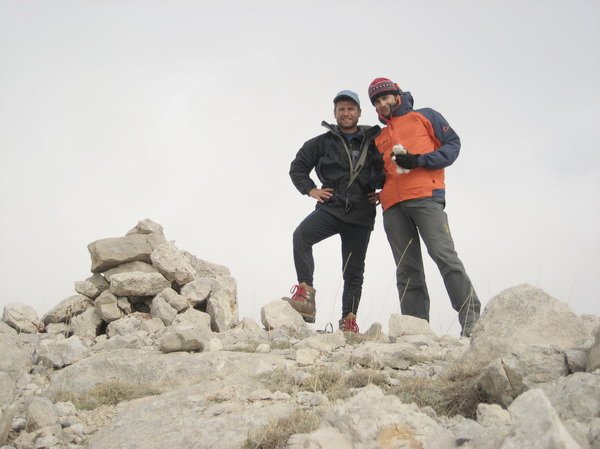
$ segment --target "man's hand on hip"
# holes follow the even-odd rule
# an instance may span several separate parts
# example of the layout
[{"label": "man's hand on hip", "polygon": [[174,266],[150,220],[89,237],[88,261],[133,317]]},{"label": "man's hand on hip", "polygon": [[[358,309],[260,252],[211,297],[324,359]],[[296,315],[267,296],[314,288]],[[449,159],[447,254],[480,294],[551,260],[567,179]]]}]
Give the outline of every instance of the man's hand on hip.
[{"label": "man's hand on hip", "polygon": [[320,203],[324,203],[329,200],[333,196],[334,190],[331,188],[327,188],[321,189],[313,188],[313,189],[309,191],[308,195],[313,198],[317,200]]}]

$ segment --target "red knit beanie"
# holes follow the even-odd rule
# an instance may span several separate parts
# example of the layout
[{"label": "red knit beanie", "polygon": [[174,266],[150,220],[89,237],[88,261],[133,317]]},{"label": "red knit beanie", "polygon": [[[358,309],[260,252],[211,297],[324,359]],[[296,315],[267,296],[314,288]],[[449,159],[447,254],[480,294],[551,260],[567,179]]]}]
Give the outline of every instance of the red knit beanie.
[{"label": "red knit beanie", "polygon": [[368,93],[371,103],[374,104],[375,100],[380,97],[384,95],[390,95],[388,94],[399,95],[401,92],[399,86],[388,78],[375,78],[371,83],[368,89]]}]

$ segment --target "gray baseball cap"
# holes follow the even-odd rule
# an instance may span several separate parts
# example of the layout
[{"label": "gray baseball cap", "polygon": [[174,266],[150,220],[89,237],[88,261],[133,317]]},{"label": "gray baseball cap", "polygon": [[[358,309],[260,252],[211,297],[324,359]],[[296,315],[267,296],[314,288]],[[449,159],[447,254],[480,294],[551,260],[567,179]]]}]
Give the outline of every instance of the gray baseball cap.
[{"label": "gray baseball cap", "polygon": [[358,94],[353,91],[349,90],[343,90],[338,93],[337,94],[333,100],[334,103],[344,99],[348,99],[354,101],[360,107],[360,103]]}]

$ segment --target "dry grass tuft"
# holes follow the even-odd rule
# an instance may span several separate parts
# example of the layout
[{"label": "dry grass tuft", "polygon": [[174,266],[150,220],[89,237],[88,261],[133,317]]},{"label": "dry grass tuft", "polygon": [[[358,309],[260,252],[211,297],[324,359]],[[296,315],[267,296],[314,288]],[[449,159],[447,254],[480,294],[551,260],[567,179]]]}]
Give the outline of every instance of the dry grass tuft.
[{"label": "dry grass tuft", "polygon": [[403,378],[401,384],[390,388],[390,393],[397,395],[403,402],[408,403],[415,402],[419,407],[428,406],[433,408],[437,414],[450,417],[458,414],[471,419],[476,418],[476,409],[478,404],[486,401],[485,395],[478,387],[476,379],[479,373],[471,367],[457,364],[450,368],[447,373],[437,378]]},{"label": "dry grass tuft", "polygon": [[148,385],[139,385],[127,384],[117,381],[108,381],[97,384],[86,393],[82,394],[63,392],[53,399],[56,401],[71,401],[78,409],[87,410],[91,410],[103,405],[115,405],[123,401],[136,399],[161,393],[162,392]]},{"label": "dry grass tuft", "polygon": [[287,441],[291,435],[303,433],[309,433],[317,429],[320,423],[320,417],[315,411],[296,409],[293,413],[285,417],[272,420],[262,428],[252,433],[248,438],[242,449],[282,449],[287,448]]}]

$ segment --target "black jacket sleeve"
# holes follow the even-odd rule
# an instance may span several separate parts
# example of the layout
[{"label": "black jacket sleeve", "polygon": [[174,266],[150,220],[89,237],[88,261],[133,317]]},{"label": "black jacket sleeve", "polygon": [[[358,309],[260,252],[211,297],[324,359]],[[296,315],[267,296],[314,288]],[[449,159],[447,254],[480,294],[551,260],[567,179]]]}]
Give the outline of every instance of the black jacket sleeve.
[{"label": "black jacket sleeve", "polygon": [[295,159],[291,162],[289,174],[294,185],[301,194],[308,194],[309,191],[317,187],[313,180],[310,177],[310,173],[316,166],[322,154],[322,145],[319,144],[320,140],[318,137],[307,141],[297,153]]}]

